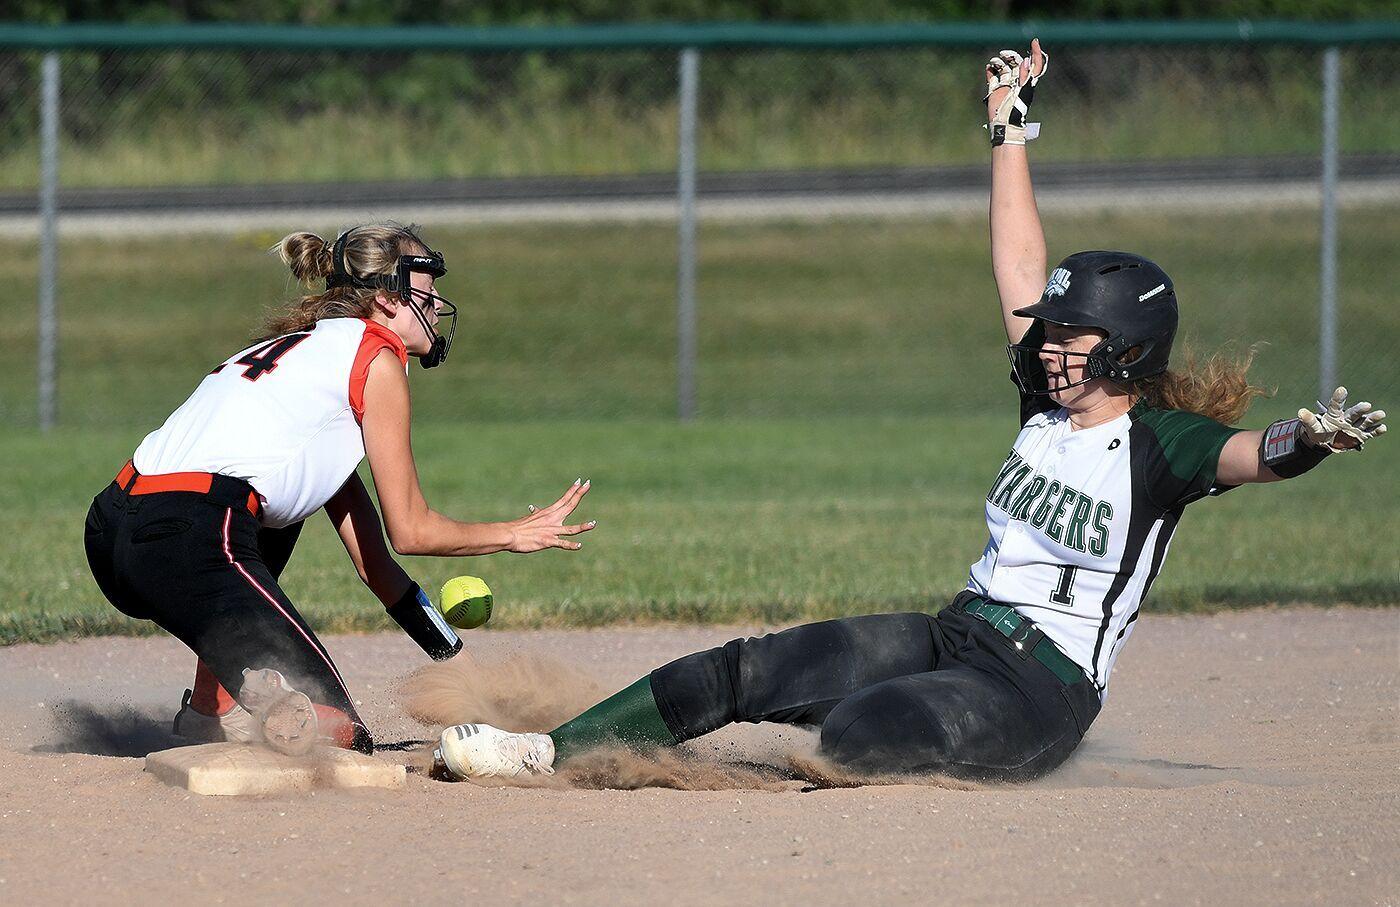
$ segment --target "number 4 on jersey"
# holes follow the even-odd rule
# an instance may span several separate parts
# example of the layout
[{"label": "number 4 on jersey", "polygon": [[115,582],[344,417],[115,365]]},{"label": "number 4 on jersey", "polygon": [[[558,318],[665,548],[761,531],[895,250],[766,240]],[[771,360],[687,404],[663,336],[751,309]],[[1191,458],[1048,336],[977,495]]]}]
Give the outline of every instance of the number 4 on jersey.
[{"label": "number 4 on jersey", "polygon": [[[297,333],[278,338],[250,351],[237,360],[235,364],[246,366],[242,376],[252,382],[275,369],[280,358],[308,337],[310,333]],[[225,367],[221,365],[210,373],[217,374]]]},{"label": "number 4 on jersey", "polygon": [[1050,602],[1068,606],[1073,604],[1072,589],[1078,567],[1071,565],[1063,565],[1059,567],[1060,577],[1056,589],[1050,594]]}]

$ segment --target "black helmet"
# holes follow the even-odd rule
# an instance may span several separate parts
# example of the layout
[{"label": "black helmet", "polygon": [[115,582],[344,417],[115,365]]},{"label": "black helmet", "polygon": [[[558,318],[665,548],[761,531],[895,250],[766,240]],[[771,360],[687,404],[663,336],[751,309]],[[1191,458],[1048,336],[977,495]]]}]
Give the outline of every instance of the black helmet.
[{"label": "black helmet", "polygon": [[1178,322],[1177,302],[1170,277],[1157,265],[1144,257],[1125,252],[1085,251],[1068,256],[1053,271],[1039,303],[1014,310],[1015,315],[1037,319],[1022,343],[1007,345],[1015,380],[1025,394],[1049,394],[1048,382],[1039,356],[1044,338],[1044,323],[1073,327],[1089,327],[1105,331],[1108,336],[1087,353],[1062,353],[1061,357],[1082,356],[1085,360],[1085,378],[1061,388],[1073,387],[1103,376],[1121,385],[1165,372]]}]

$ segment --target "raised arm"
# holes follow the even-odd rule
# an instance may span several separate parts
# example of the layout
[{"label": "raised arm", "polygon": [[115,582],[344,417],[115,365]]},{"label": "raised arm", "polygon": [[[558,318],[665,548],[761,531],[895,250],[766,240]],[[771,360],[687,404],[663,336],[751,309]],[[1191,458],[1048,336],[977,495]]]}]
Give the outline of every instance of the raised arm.
[{"label": "raised arm", "polygon": [[1032,43],[1031,57],[1023,61],[1015,52],[1005,51],[987,64],[989,130],[993,137],[989,218],[993,272],[1001,303],[1004,325],[1010,343],[1019,341],[1032,324],[1031,319],[1013,315],[1012,310],[1036,303],[1045,288],[1047,259],[1046,246],[1032,186],[1025,143],[1023,119],[1036,83],[1049,64],[1037,38]]},{"label": "raised arm", "polygon": [[595,522],[563,525],[588,490],[588,482],[577,481],[553,504],[510,522],[471,523],[454,520],[429,507],[421,490],[411,445],[409,388],[407,377],[395,356],[384,350],[371,364],[366,382],[363,427],[365,446],[389,539],[395,553],[410,555],[466,556],[508,551],[523,553],[552,548],[578,549],[581,544],[568,538],[593,528]]}]

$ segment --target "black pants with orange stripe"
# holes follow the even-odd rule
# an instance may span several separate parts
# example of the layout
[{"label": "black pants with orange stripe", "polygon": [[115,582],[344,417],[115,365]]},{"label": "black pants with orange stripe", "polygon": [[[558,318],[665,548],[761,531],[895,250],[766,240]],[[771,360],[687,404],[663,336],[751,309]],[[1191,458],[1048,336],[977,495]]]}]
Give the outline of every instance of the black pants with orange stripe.
[{"label": "black pants with orange stripe", "polygon": [[134,618],[152,621],[184,642],[209,667],[224,688],[235,693],[241,688],[243,669],[275,668],[316,703],[336,708],[348,715],[354,727],[353,748],[369,753],[373,742],[328,652],[278,585],[302,524],[280,529],[264,529],[246,507],[249,486],[234,479],[216,483],[208,494],[176,491],[130,496],[114,481],[93,500],[85,524],[85,545],[90,568],[104,595],[118,610]]}]

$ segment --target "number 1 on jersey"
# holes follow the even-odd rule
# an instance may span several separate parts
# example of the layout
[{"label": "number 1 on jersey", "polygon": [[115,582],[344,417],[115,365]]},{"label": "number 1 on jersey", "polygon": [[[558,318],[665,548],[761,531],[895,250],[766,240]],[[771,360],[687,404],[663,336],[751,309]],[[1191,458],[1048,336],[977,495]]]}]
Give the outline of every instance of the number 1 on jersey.
[{"label": "number 1 on jersey", "polygon": [[1059,569],[1060,575],[1057,587],[1050,595],[1050,602],[1070,606],[1073,602],[1072,588],[1078,567],[1071,565],[1061,565]]}]

